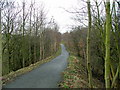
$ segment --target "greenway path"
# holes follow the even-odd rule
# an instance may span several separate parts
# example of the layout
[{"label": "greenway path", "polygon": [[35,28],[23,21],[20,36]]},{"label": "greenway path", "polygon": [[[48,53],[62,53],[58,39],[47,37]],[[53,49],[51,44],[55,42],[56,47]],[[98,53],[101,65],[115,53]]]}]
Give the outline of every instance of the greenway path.
[{"label": "greenway path", "polygon": [[64,71],[67,66],[67,59],[69,55],[67,51],[66,50],[65,46],[62,43],[61,45],[62,51],[60,56],[57,57],[51,61],[47,63],[41,65],[37,68],[30,72],[25,74],[18,77],[15,77],[17,78],[13,81],[9,83],[2,87],[5,88],[56,88],[58,87],[58,83],[62,80],[62,76],[61,75],[62,71]]}]

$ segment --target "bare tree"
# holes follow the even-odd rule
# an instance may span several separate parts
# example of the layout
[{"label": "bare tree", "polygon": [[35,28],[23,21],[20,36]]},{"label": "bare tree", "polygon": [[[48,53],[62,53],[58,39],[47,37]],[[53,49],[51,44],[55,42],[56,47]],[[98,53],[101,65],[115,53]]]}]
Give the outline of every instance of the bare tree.
[{"label": "bare tree", "polygon": [[87,1],[88,13],[88,27],[87,40],[87,52],[86,50],[87,56],[87,63],[88,77],[89,83],[89,87],[92,88],[92,78],[91,65],[90,58],[91,60],[90,55],[91,57],[90,50],[91,52],[90,47],[90,42],[91,44],[90,40],[91,41],[90,37],[91,33],[91,26],[92,28],[91,23],[92,23],[91,20],[91,9],[90,0]]},{"label": "bare tree", "polygon": [[2,3],[0,1],[0,89],[2,89],[2,33],[1,26],[2,28],[1,23],[1,17],[2,5],[1,6]]}]

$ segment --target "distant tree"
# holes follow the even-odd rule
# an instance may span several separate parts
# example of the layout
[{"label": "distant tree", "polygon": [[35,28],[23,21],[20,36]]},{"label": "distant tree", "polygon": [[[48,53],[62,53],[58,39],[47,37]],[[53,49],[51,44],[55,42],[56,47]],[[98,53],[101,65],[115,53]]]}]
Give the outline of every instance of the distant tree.
[{"label": "distant tree", "polygon": [[21,5],[23,5],[22,10],[23,10],[23,14],[22,19],[23,19],[22,24],[22,37],[23,35],[22,39],[23,43],[22,44],[22,55],[23,59],[22,64],[24,69],[25,65],[25,42],[24,38],[25,40],[24,34],[25,36],[25,0],[23,0],[23,4]]},{"label": "distant tree", "polygon": [[[2,62],[3,64],[2,69],[3,67],[2,73],[3,71],[2,75],[4,75],[8,74],[13,71],[26,67],[37,62],[53,55],[54,55],[59,48],[60,42],[60,37],[61,35],[58,30],[59,28],[54,25],[53,28],[49,28],[46,24],[47,24],[46,14],[44,10],[44,6],[43,8],[41,3],[41,5],[36,7],[35,5],[36,4],[31,2],[30,6],[27,7],[31,7],[27,10],[24,8],[26,8],[26,4],[25,0],[22,1],[22,6],[19,6],[19,2],[17,5],[17,2],[9,1],[5,0],[5,6],[3,10],[2,9],[2,14],[0,20],[1,22],[0,27],[2,30],[2,53]],[[1,46],[1,37],[0,39],[0,48]],[[56,50],[54,50],[50,48],[54,48]],[[49,26],[52,27],[52,25]],[[1,32],[0,34],[1,36]],[[1,47],[0,49],[1,51]]]},{"label": "distant tree", "polygon": [[29,65],[32,63],[31,58],[32,54],[31,50],[32,52],[31,47],[31,42],[32,30],[32,15],[33,5],[32,0],[31,1],[30,10],[30,14],[29,19],[30,19],[29,23],[30,27],[28,28],[30,28],[29,33]]}]

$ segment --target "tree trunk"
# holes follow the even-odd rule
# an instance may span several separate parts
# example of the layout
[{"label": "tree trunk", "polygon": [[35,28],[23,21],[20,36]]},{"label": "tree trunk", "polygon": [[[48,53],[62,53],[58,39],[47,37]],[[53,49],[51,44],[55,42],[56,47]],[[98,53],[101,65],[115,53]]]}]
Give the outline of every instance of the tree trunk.
[{"label": "tree trunk", "polygon": [[40,60],[42,60],[42,38],[41,40],[42,37],[40,32]]},{"label": "tree trunk", "polygon": [[10,13],[8,13],[7,20],[7,31],[6,35],[7,41],[6,39],[7,49],[7,53],[8,65],[8,73],[12,72],[11,71],[11,62],[10,57],[11,59],[10,54],[10,30],[9,32],[10,28]]},{"label": "tree trunk", "polygon": [[42,59],[46,58],[45,57],[45,56],[44,53],[45,55],[44,48],[44,41],[45,43],[44,36],[44,31],[43,29],[42,38]]},{"label": "tree trunk", "polygon": [[2,40],[1,27],[1,6],[0,9],[0,89],[2,89],[2,79],[1,81],[2,73]]},{"label": "tree trunk", "polygon": [[88,26],[87,39],[87,65],[88,75],[89,87],[92,88],[92,74],[91,70],[90,57],[90,39],[91,25],[91,12],[90,7],[91,9],[90,0],[87,1],[88,13],[88,24],[89,28]]},{"label": "tree trunk", "polygon": [[35,15],[36,16],[35,12],[36,12],[35,8],[34,7],[34,41],[35,39],[34,44],[34,64],[36,61],[36,43],[37,45],[36,40],[36,36],[37,38],[36,33],[36,22],[37,24],[36,19]]},{"label": "tree trunk", "polygon": [[25,52],[24,48],[25,50],[25,43],[24,45],[25,41],[24,43],[24,37],[25,25],[25,1],[23,0],[23,37],[22,46],[23,44],[22,48],[22,52],[23,60],[22,59],[23,69],[25,66],[25,58],[24,55],[25,57],[24,53],[25,54],[24,50]]},{"label": "tree trunk", "polygon": [[110,8],[110,0],[106,0],[106,40],[105,45],[106,49],[105,60],[105,84],[106,88],[110,88],[110,35],[111,25],[111,21]]},{"label": "tree trunk", "polygon": [[[32,7],[31,5],[30,17],[30,29],[29,42],[29,66],[32,62],[31,61],[31,36],[32,26],[31,28],[32,20],[31,22],[32,14]],[[31,4],[32,6],[32,1]]]}]

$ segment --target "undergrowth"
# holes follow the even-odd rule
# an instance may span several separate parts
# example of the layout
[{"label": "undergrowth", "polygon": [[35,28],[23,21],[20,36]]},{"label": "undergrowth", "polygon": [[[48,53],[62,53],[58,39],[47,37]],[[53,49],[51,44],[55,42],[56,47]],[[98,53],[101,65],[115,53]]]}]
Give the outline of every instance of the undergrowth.
[{"label": "undergrowth", "polygon": [[[63,80],[59,85],[59,87],[64,88],[88,88],[88,81],[87,76],[86,65],[84,61],[78,57],[71,55],[70,57],[69,55],[68,62],[68,66],[66,70],[62,73],[63,79]],[[101,82],[96,78],[93,77],[93,87],[96,88],[102,88],[104,86],[102,82]]]}]

